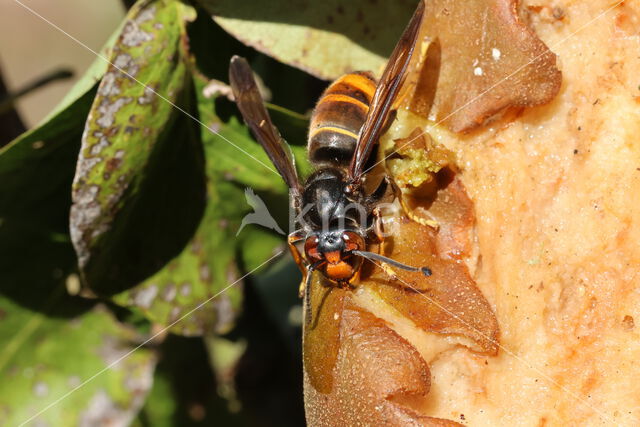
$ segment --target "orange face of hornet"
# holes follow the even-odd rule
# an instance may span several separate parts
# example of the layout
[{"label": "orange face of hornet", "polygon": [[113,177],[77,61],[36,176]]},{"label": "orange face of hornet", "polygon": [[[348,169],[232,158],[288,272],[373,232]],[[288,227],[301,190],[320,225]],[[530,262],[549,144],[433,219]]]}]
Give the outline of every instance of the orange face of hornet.
[{"label": "orange face of hornet", "polygon": [[359,234],[353,231],[339,231],[312,235],[306,239],[304,246],[305,255],[312,263],[316,263],[318,268],[326,277],[339,283],[343,283],[351,281],[358,272],[361,265],[361,258],[353,255],[353,251],[365,249],[365,241]]}]

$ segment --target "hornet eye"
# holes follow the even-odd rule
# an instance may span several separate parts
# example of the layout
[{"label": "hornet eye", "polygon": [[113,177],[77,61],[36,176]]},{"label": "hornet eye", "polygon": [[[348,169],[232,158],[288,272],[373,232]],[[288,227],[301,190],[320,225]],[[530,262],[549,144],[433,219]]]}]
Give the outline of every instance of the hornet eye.
[{"label": "hornet eye", "polygon": [[364,239],[357,233],[352,231],[347,231],[342,234],[342,238],[345,244],[345,251],[349,252],[351,251],[364,249],[365,245]]},{"label": "hornet eye", "polygon": [[319,239],[317,235],[314,235],[306,239],[304,246],[305,254],[306,252],[307,257],[313,259],[318,260],[322,259],[322,255],[319,253],[318,249]]}]

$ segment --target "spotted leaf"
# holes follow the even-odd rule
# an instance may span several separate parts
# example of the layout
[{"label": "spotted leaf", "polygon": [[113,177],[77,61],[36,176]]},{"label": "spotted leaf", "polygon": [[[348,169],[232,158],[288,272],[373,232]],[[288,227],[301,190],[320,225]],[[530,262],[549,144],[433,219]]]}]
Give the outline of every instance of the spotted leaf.
[{"label": "spotted leaf", "polygon": [[[85,282],[98,293],[110,293],[132,286],[165,263],[170,256],[178,251],[192,232],[202,211],[204,189],[199,148],[194,138],[194,122],[184,115],[184,108],[188,108],[188,57],[185,25],[195,16],[193,10],[180,2],[164,1],[140,2],[130,12],[109,57],[110,65],[100,84],[86,123],[72,189],[73,203],[70,216],[71,234]],[[170,236],[157,235],[159,227],[171,221],[177,226]],[[176,209],[181,206],[193,206],[189,209]]]},{"label": "spotted leaf", "polygon": [[238,220],[246,210],[242,205],[227,202],[231,200],[243,200],[242,190],[230,183],[220,179],[214,179],[207,184],[207,205],[201,221],[194,235],[181,252],[163,268],[133,288],[114,296],[114,301],[120,304],[139,308],[153,321],[164,326],[172,326],[172,332],[190,336],[208,333],[225,333],[231,328],[241,305],[242,283],[235,260],[234,239],[239,226]]},{"label": "spotted leaf", "polygon": [[27,421],[44,425],[95,425],[109,423],[124,425],[131,422],[143,404],[146,395],[151,387],[155,360],[153,352],[147,349],[138,349],[106,371],[102,371],[132,350],[139,338],[133,331],[123,326],[101,306],[70,319],[50,317],[45,314],[27,309],[4,297],[0,297],[0,339],[4,344],[0,354],[0,370],[3,380],[0,386],[0,423],[4,425],[17,425]]}]

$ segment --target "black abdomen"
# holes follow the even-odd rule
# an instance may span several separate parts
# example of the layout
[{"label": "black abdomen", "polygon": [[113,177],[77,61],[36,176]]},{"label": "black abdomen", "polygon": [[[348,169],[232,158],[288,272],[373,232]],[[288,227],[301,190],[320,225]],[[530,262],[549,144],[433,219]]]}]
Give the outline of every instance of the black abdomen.
[{"label": "black abdomen", "polygon": [[309,158],[312,164],[317,167],[331,166],[345,168],[349,165],[357,142],[358,134],[368,112],[370,103],[376,88],[376,82],[370,73],[364,72],[358,72],[343,76],[330,85],[323,94],[315,108],[311,118],[308,145]]}]

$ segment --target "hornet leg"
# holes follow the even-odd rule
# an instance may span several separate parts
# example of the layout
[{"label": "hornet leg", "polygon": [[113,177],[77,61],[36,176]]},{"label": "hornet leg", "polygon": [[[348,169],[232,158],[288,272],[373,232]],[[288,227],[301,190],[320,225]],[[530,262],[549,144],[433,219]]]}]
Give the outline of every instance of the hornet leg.
[{"label": "hornet leg", "polygon": [[310,281],[309,267],[303,256],[297,248],[296,244],[305,239],[305,235],[303,231],[299,230],[292,233],[288,236],[288,245],[294,259],[294,260],[301,270],[303,275],[303,277],[299,287],[299,296],[302,298],[305,292],[305,284]]}]

